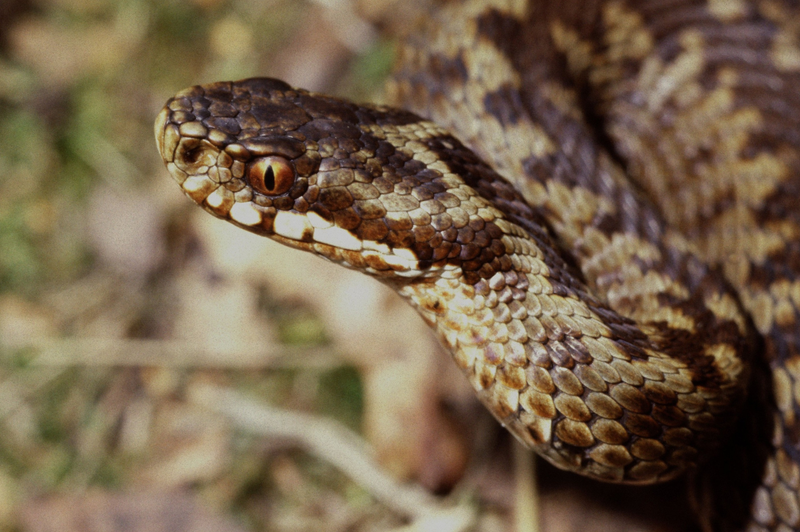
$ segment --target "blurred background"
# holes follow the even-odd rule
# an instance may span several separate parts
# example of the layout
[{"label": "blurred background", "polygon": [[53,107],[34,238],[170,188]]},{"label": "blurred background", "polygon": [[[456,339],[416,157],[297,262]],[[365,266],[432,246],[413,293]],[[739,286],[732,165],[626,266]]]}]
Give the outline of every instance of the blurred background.
[{"label": "blurred background", "polygon": [[[279,77],[294,85],[360,100],[381,101],[381,85],[391,69],[396,35],[412,30],[427,0],[3,0],[0,4],[0,531],[91,531],[422,530],[423,514],[415,504],[394,504],[408,489],[445,496],[444,506],[465,511],[434,530],[535,530],[537,504],[541,511],[541,530],[689,530],[686,505],[661,508],[659,497],[680,501],[675,485],[636,492],[573,479],[539,464],[541,495],[535,495],[528,455],[514,455],[510,441],[477,403],[468,385],[413,311],[378,283],[264,240],[215,219],[195,207],[170,179],[155,149],[151,123],[167,98],[188,85],[260,75]],[[380,469],[359,478],[358,467],[330,462],[355,450]],[[376,477],[389,487],[379,494],[371,486]],[[275,413],[285,415],[271,430],[268,422]],[[256,420],[240,421],[235,414],[251,412]]]}]

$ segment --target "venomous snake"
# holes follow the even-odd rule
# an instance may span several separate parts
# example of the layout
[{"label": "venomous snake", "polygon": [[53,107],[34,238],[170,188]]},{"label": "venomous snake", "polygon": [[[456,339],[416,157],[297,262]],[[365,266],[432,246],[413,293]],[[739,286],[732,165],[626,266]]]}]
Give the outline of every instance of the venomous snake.
[{"label": "venomous snake", "polygon": [[[155,124],[159,153],[184,192],[207,211],[246,229],[376,277],[407,299],[437,333],[488,409],[520,441],[559,467],[611,482],[646,483],[668,480],[703,463],[697,484],[712,493],[701,497],[700,511],[708,529],[800,530],[800,425],[800,326],[800,157],[800,96],[791,88],[800,86],[800,8],[788,0],[610,0],[606,1],[471,0],[444,3],[419,32],[406,38],[387,93],[397,108],[353,103],[296,89],[278,80],[260,78],[190,87],[169,100]],[[727,436],[735,440],[711,459]],[[766,380],[750,365],[768,367]]]}]

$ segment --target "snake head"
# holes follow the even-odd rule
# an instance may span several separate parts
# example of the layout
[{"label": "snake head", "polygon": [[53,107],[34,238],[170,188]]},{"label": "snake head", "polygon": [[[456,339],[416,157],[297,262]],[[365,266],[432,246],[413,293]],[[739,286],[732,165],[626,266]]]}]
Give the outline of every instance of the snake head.
[{"label": "snake head", "polygon": [[190,87],[169,100],[157,118],[155,131],[158,147],[167,168],[188,196],[214,215],[259,234],[380,277],[431,275],[453,261],[470,262],[473,270],[503,252],[497,228],[486,224],[500,215],[451,169],[453,163],[467,169],[485,168],[474,155],[436,125],[408,112],[377,106],[360,105],[290,87],[280,80],[261,78]]}]

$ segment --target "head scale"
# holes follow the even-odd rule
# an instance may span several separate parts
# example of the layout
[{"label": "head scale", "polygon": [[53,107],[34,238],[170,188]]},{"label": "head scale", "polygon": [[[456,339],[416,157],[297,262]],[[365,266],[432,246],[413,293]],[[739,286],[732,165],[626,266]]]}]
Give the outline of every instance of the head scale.
[{"label": "head scale", "polygon": [[156,138],[167,168],[189,196],[211,213],[252,231],[375,275],[412,277],[432,274],[447,264],[467,265],[474,272],[503,253],[499,230],[491,224],[491,208],[451,167],[457,165],[460,174],[484,171],[485,165],[442,129],[410,113],[384,107],[364,106],[295,89],[277,79],[259,78],[191,87],[169,100],[156,121]]}]

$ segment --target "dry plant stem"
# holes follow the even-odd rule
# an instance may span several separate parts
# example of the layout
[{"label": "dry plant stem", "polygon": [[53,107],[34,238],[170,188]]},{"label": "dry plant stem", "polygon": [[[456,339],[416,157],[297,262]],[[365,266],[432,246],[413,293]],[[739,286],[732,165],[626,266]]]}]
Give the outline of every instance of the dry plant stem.
[{"label": "dry plant stem", "polygon": [[202,346],[188,341],[86,337],[64,338],[41,337],[10,342],[0,339],[0,357],[6,350],[9,354],[19,349],[33,349],[37,354],[31,363],[38,366],[68,366],[75,365],[98,366],[145,366],[235,368],[330,368],[342,365],[341,357],[337,357],[335,352],[328,348],[299,348],[269,345],[240,345],[236,349]]},{"label": "dry plant stem", "polygon": [[515,524],[514,531],[519,532],[539,532],[539,522],[540,518],[538,502],[538,492],[536,482],[536,458],[530,450],[526,449],[516,441],[513,441],[513,453],[515,473],[515,492],[516,496],[515,507]]},{"label": "dry plant stem", "polygon": [[[426,522],[432,519],[441,519],[449,513],[449,520],[460,526],[440,528],[436,530],[465,530],[461,523],[467,524],[463,514],[466,510],[457,508],[453,511],[444,507],[436,498],[417,486],[402,485],[385,473],[369,456],[369,450],[359,436],[333,421],[313,415],[289,411],[265,405],[247,398],[231,390],[211,385],[205,385],[196,388],[190,396],[191,401],[224,416],[232,421],[241,429],[273,438],[285,438],[293,441],[313,455],[337,467],[377,499],[397,513],[420,522]],[[426,530],[426,527],[413,530]]]}]

